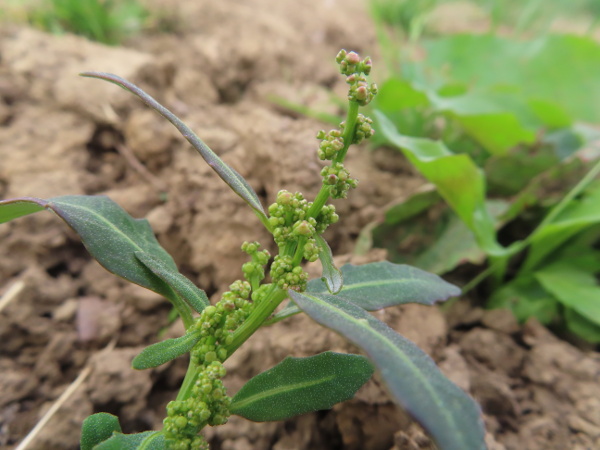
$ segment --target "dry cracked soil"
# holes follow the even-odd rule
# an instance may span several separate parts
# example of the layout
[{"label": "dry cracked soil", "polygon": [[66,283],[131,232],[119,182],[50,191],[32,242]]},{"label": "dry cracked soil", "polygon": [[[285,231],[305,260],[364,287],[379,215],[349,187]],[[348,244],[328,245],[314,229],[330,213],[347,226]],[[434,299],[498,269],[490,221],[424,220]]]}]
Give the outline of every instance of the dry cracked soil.
[{"label": "dry cracked soil", "polygon": [[[373,54],[377,43],[363,1],[307,0],[300,2],[264,0],[202,2],[147,0],[149,6],[167,8],[177,26],[176,32],[140,36],[119,47],[106,47],[71,35],[53,36],[18,25],[0,28],[0,198],[27,196],[47,198],[67,194],[107,194],[135,217],[146,217],[183,272],[215,299],[239,276],[244,257],[239,248],[242,240],[270,241],[253,213],[210,169],[168,123],[115,85],[76,76],[83,70],[110,71],[135,82],[175,111],[227,162],[247,178],[266,205],[273,201],[278,189],[299,190],[312,199],[320,186],[315,133],[327,125],[279,107],[273,96],[333,114],[341,113],[329,97],[332,91],[342,96],[345,88],[332,60],[340,47]],[[28,449],[77,449],[81,422],[89,414],[105,410],[120,416],[125,433],[160,427],[166,403],[174,397],[187,367],[182,358],[152,371],[133,371],[130,361],[144,346],[157,341],[159,329],[169,338],[182,334],[181,324],[168,325],[169,306],[161,297],[110,275],[90,258],[74,233],[50,213],[45,212],[0,225],[0,448],[14,449],[83,371],[87,375],[30,443]],[[561,340],[533,321],[520,326],[506,311],[486,311],[463,299],[447,312],[418,305],[389,309],[374,314],[427,351],[453,381],[473,395],[482,405],[489,449],[600,449],[600,354]],[[321,412],[278,423],[252,423],[233,416],[227,425],[206,431],[213,448],[227,450],[260,449],[433,449],[424,432],[392,402],[376,376],[350,401]],[[385,252],[376,250],[359,257],[352,254],[360,229],[382,215],[387,204],[424,184],[397,152],[358,147],[349,156],[348,167],[361,184],[346,201],[336,203],[342,220],[327,235],[339,261],[367,262],[385,259]],[[234,393],[247,379],[279,362],[285,355],[306,356],[326,350],[355,351],[346,341],[299,315],[260,331],[227,362],[227,385]]]}]

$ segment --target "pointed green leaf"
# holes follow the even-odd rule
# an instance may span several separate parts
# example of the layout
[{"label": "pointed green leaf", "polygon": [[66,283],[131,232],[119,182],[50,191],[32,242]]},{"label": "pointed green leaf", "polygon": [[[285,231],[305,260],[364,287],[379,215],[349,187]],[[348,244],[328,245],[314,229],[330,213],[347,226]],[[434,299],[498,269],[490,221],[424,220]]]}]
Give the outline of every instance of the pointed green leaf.
[{"label": "pointed green leaf", "polygon": [[330,248],[327,242],[319,235],[315,235],[315,239],[320,249],[319,256],[322,266],[322,273],[323,275],[321,279],[325,282],[330,293],[336,294],[343,288],[343,277],[341,272],[335,265],[333,261],[333,256]]},{"label": "pointed green leaf", "polygon": [[190,351],[200,339],[199,333],[188,333],[178,338],[169,339],[153,344],[143,349],[132,361],[132,367],[138,370],[142,370],[159,366],[176,358]]},{"label": "pointed green leaf", "polygon": [[531,246],[526,260],[523,265],[522,271],[530,270],[542,262],[551,252],[555,250],[573,236],[591,226],[600,223],[600,182],[596,182],[589,187],[581,200],[573,199],[568,205],[555,219],[538,230],[531,236]]},{"label": "pointed green leaf", "polygon": [[[12,215],[26,211],[34,212],[41,206],[55,213],[77,232],[90,254],[107,270],[127,280],[165,296],[177,306],[187,327],[191,322],[191,313],[188,306],[183,304],[170,285],[150,270],[135,256],[136,251],[149,255],[161,265],[161,272],[165,279],[178,280],[177,287],[182,288],[181,276],[171,256],[160,246],[147,220],[133,218],[117,204],[106,196],[63,196],[45,200],[33,198],[23,198],[1,202],[0,210],[10,210]],[[186,294],[191,290],[187,284]],[[15,211],[15,203],[20,210]],[[28,203],[32,206],[23,206]]]},{"label": "pointed green leaf", "polygon": [[287,357],[282,362],[248,381],[233,398],[230,409],[232,413],[257,422],[282,420],[306,413],[330,408],[337,403],[345,401],[353,397],[356,392],[372,375],[373,367],[367,358],[359,355],[334,353],[329,351],[315,356],[304,358]]},{"label": "pointed green leaf", "polygon": [[40,199],[27,197],[13,199],[0,201],[0,223],[4,223],[14,219],[20,217],[40,211],[42,211],[46,205],[46,201]]},{"label": "pointed green leaf", "polygon": [[201,155],[207,163],[231,188],[234,192],[247,202],[247,204],[255,210],[263,222],[267,221],[263,208],[255,191],[241,175],[222,161],[197,135],[174,114],[137,86],[130,82],[116,75],[107,73],[97,72],[83,72],[81,76],[101,79],[111,82],[136,95],[145,103],[173,124],[183,136]]},{"label": "pointed green leaf", "polygon": [[80,444],[81,450],[92,450],[95,446],[108,439],[115,433],[118,433],[122,431],[117,417],[111,414],[105,413],[96,413],[86,418],[82,425],[82,432]]},{"label": "pointed green leaf", "polygon": [[476,402],[444,376],[439,370],[432,359],[411,342],[398,334],[358,306],[344,301],[337,296],[328,295],[326,300],[313,295],[289,291],[289,295],[300,308],[319,323],[339,333],[364,350],[380,371],[383,378],[395,398],[430,434],[442,450],[484,449],[484,429],[480,409]]},{"label": "pointed green leaf", "polygon": [[87,249],[98,262],[108,270],[128,280],[168,297],[170,294],[168,285],[142,265],[135,256],[135,252],[142,251],[150,253],[173,271],[178,270],[172,258],[159,244],[147,220],[143,219],[134,219],[118,205],[108,198],[103,196],[63,196],[48,200],[47,207],[60,217],[78,233]]},{"label": "pointed green leaf", "polygon": [[163,432],[158,431],[146,431],[141,433],[127,434],[117,433],[107,440],[96,446],[93,450],[164,450],[167,448]]},{"label": "pointed green leaf", "polygon": [[187,278],[177,271],[173,271],[172,268],[166,265],[160,260],[145,252],[138,251],[134,253],[138,260],[166,283],[170,285],[188,304],[193,309],[200,314],[210,303],[208,298],[204,291],[200,289]]},{"label": "pointed green leaf", "polygon": [[[578,266],[577,262],[572,260],[562,260],[547,266],[540,270],[535,272],[534,276],[548,293],[552,294],[559,302],[581,314],[584,318],[600,327],[600,285],[598,285],[594,272],[586,270]],[[600,261],[597,261],[596,272],[600,272]]]},{"label": "pointed green leaf", "polygon": [[485,178],[482,170],[476,166],[468,154],[453,154],[442,142],[423,138],[417,138],[401,135],[387,117],[377,110],[375,113],[381,132],[391,143],[399,148],[416,168],[432,183],[437,187],[439,193],[475,235],[479,244],[488,254],[501,255],[506,251],[496,242],[495,224],[485,205]]},{"label": "pointed green leaf", "polygon": [[549,324],[553,322],[559,314],[559,305],[556,299],[543,288],[532,275],[528,275],[520,276],[509,282],[493,292],[488,302],[487,307],[491,309],[499,309],[501,308],[510,310],[520,322],[524,322],[529,318],[534,317],[543,324]]},{"label": "pointed green leaf", "polygon": [[[385,261],[356,266],[348,263],[341,268],[344,279],[344,286],[339,293],[339,297],[351,302],[369,311],[373,311],[395,305],[410,303],[418,303],[428,305],[432,305],[436,302],[460,295],[460,289],[437,276],[414,267],[402,264],[395,264]],[[323,283],[311,282],[307,291],[314,294],[327,294]]]},{"label": "pointed green leaf", "polygon": [[[416,303],[431,305],[439,301],[444,301],[451,297],[458,296],[461,292],[459,288],[445,281],[438,276],[408,265],[399,265],[384,261],[357,266],[349,264],[344,265],[341,270],[344,281],[344,287],[335,296],[345,301],[353,303],[369,311],[374,311],[391,306],[409,303]],[[316,296],[326,298],[330,297],[328,289],[324,282],[315,279],[308,283],[307,292]],[[270,323],[277,322],[300,312],[300,310],[291,300],[286,307],[274,315]]]}]

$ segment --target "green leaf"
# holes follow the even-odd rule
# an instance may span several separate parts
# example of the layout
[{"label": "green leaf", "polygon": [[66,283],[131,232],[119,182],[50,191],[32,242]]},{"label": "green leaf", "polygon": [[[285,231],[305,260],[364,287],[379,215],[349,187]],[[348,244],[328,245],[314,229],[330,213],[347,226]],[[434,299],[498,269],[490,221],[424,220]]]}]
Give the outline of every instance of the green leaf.
[{"label": "green leaf", "polygon": [[454,154],[447,149],[443,143],[424,138],[414,138],[399,134],[392,124],[381,112],[377,111],[375,113],[382,133],[391,143],[399,148],[416,168],[431,182],[436,186],[440,194],[444,199],[475,235],[480,246],[490,255],[502,255],[506,251],[496,242],[495,224],[485,205],[485,179],[482,170],[478,168],[469,156],[465,154]]},{"label": "green leaf", "polygon": [[[451,210],[448,219],[435,241],[430,245],[415,259],[414,264],[424,270],[438,274],[446,273],[458,266],[469,262],[475,264],[482,264],[486,258],[486,255],[476,242],[473,235],[466,226]],[[502,200],[487,200],[485,203],[487,209],[495,220],[507,211],[509,204]]]},{"label": "green leaf", "polygon": [[335,265],[333,261],[333,256],[330,248],[327,242],[319,235],[315,235],[316,242],[320,249],[319,256],[322,266],[322,276],[321,280],[325,282],[330,293],[337,294],[342,289],[344,281],[342,273]]},{"label": "green leaf", "polygon": [[153,344],[142,350],[132,361],[132,367],[138,370],[142,370],[159,366],[176,358],[190,351],[200,339],[199,333],[188,333],[178,338],[169,339]]},{"label": "green leaf", "polygon": [[522,267],[522,271],[530,270],[538,265],[553,251],[573,236],[591,226],[600,223],[600,181],[593,184],[581,200],[574,200],[560,213],[558,217],[535,232],[530,239],[531,245],[527,258]]},{"label": "green leaf", "polygon": [[439,193],[435,190],[427,190],[427,191],[416,193],[406,200],[390,207],[385,213],[385,223],[389,225],[394,225],[405,221],[419,214],[428,209],[435,204],[439,202],[440,198]]},{"label": "green leaf", "polygon": [[205,307],[209,306],[210,302],[204,291],[200,289],[187,278],[177,271],[174,271],[160,260],[145,252],[137,251],[135,255],[137,259],[157,276],[172,287],[178,295],[183,298],[194,311],[201,313]]},{"label": "green leaf", "polygon": [[600,344],[600,326],[594,323],[575,311],[574,309],[566,307],[564,310],[564,314],[567,327],[570,331],[589,342],[596,344]]},{"label": "green leaf", "polygon": [[306,413],[330,408],[337,403],[351,399],[359,388],[372,376],[373,368],[368,359],[359,355],[334,353],[329,351],[315,356],[303,358],[288,357],[274,367],[256,376],[246,383],[233,398],[230,409],[232,413],[257,422],[282,420]]},{"label": "green leaf", "polygon": [[378,94],[375,98],[375,107],[385,112],[394,112],[406,108],[416,108],[429,106],[429,101],[426,94],[415,88],[408,81],[398,78],[390,78],[383,83],[379,88]]},{"label": "green leaf", "polygon": [[[0,211],[8,209],[10,216],[14,215],[15,204],[28,203],[33,206],[19,209],[34,212],[41,206],[55,213],[77,232],[90,254],[107,270],[131,282],[163,295],[178,306],[179,298],[170,286],[141,263],[136,256],[136,252],[142,252],[149,255],[160,264],[166,278],[177,279],[181,277],[171,256],[160,246],[147,220],[133,218],[117,204],[106,196],[64,196],[45,200],[33,198],[22,198],[0,202]],[[185,308],[178,307],[179,312],[185,314],[183,317],[186,328],[191,322],[191,313],[185,304]]]},{"label": "green leaf", "polygon": [[162,450],[166,449],[166,444],[164,434],[159,431],[146,431],[141,433],[131,434],[125,434],[119,433],[115,434],[109,439],[94,447],[94,450]]},{"label": "green leaf", "polygon": [[[409,303],[416,303],[431,305],[438,301],[444,301],[451,297],[460,295],[460,289],[435,275],[407,265],[399,265],[384,261],[357,266],[349,264],[344,265],[341,269],[344,280],[344,286],[335,296],[346,302],[351,302],[369,311],[374,311],[391,306]],[[321,298],[327,299],[333,297],[323,281],[315,279],[308,282],[307,292]],[[300,308],[291,302],[274,316],[270,323],[282,320],[300,312]]]},{"label": "green leaf", "polygon": [[43,210],[46,205],[45,201],[40,199],[24,197],[20,198],[0,201],[0,223],[4,223],[17,218]]},{"label": "green leaf", "polygon": [[119,433],[122,432],[118,417],[107,413],[97,413],[88,417],[83,421],[82,428],[82,432],[80,444],[81,450],[92,450],[95,446],[108,439],[115,433]]},{"label": "green leaf", "polygon": [[516,145],[525,143],[530,144],[535,142],[537,129],[542,126],[526,103],[516,95],[506,92],[499,92],[492,90],[490,92],[478,93],[469,93],[462,95],[449,97],[439,96],[433,92],[429,92],[429,97],[433,106],[442,111],[448,112],[462,127],[467,133],[484,147],[491,154],[503,154]]},{"label": "green leaf", "polygon": [[[516,86],[526,99],[553,103],[571,117],[581,121],[596,123],[600,122],[600,111],[597,106],[600,102],[600,85],[595,74],[600,73],[600,45],[590,37],[570,35],[545,35],[539,38],[527,41],[508,38],[489,33],[488,35],[474,34],[454,35],[424,42],[426,59],[417,64],[428,70],[413,69],[410,73],[425,75],[417,81],[425,85],[440,84],[440,76],[448,82],[466,84],[475,89],[484,89],[496,86]],[[432,76],[431,81],[426,78]]]},{"label": "green leaf", "polygon": [[[578,267],[572,260],[568,261],[563,260],[547,266],[535,272],[535,278],[544,288],[548,292],[564,305],[574,310],[586,319],[600,327],[600,287],[597,283],[594,272],[588,271]],[[596,272],[600,271],[600,261],[597,261]]]},{"label": "green leaf", "polygon": [[229,185],[232,190],[244,200],[254,210],[264,223],[267,219],[264,210],[256,193],[246,180],[236,171],[223,162],[197,135],[174,114],[137,86],[130,82],[116,75],[107,73],[97,72],[83,72],[81,76],[101,79],[113,83],[132,93],[137,96],[147,105],[164,117],[175,126],[178,130],[200,154],[211,168]]},{"label": "green leaf", "polygon": [[533,276],[529,275],[523,275],[502,286],[499,290],[494,291],[486,307],[492,309],[507,309],[511,311],[520,322],[524,322],[533,316],[542,323],[547,325],[553,322],[559,314],[559,305],[556,299],[545,290]]},{"label": "green leaf", "polygon": [[415,264],[426,271],[438,274],[443,274],[448,272],[460,265],[468,262],[476,264],[481,264],[486,260],[486,255],[477,244],[473,234],[467,227],[454,213],[450,212],[450,216],[448,221],[436,240],[423,251],[415,260]]},{"label": "green leaf", "polygon": [[[409,303],[417,303],[427,305],[432,305],[436,302],[460,295],[460,289],[437,276],[414,267],[382,261],[358,266],[347,264],[342,267],[342,273],[345,281],[344,286],[337,296],[351,302],[369,311],[373,311],[391,306]],[[323,284],[316,280],[309,283],[308,292],[312,294],[328,294]]]},{"label": "green leaf", "polygon": [[385,324],[377,320],[363,309],[336,296],[327,296],[326,300],[313,295],[289,291],[289,295],[300,308],[319,323],[334,330],[365,351],[378,369],[394,397],[430,434],[442,450],[484,449],[484,429],[480,409],[473,399],[446,378],[439,370],[432,359],[411,342],[395,332]]}]

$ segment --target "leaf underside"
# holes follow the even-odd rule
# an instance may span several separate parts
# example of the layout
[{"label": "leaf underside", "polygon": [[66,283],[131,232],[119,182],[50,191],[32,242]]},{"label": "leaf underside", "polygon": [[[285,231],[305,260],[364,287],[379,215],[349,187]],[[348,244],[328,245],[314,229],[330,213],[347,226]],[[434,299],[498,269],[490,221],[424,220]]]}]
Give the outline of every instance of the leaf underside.
[{"label": "leaf underside", "polygon": [[432,359],[415,345],[355,304],[346,302],[337,296],[318,297],[314,295],[289,291],[290,296],[301,309],[317,322],[337,332],[365,351],[378,369],[394,397],[431,435],[442,450],[484,449],[484,429],[480,409],[476,402],[444,376],[439,370]]},{"label": "leaf underside", "polygon": [[[5,221],[46,209],[55,213],[71,227],[80,237],[83,243],[92,256],[107,270],[131,282],[151,290],[171,299],[174,291],[185,293],[186,299],[200,309],[206,298],[205,294],[197,288],[192,288],[190,281],[180,274],[172,258],[159,244],[147,220],[133,218],[117,204],[105,196],[82,196],[75,195],[52,198],[47,200],[29,197],[0,201],[0,221]],[[147,267],[148,260],[158,267],[159,277]],[[146,261],[146,265],[140,261],[140,256]]]},{"label": "leaf underside", "polygon": [[[432,305],[436,302],[443,301],[460,294],[460,289],[444,280],[438,276],[411,266],[384,261],[357,266],[349,264],[344,265],[341,270],[344,281],[343,287],[335,297],[345,301],[353,303],[369,311],[373,311],[396,305],[411,303],[417,303],[427,305]],[[331,297],[328,288],[322,280],[312,280],[308,283],[307,292],[317,297]],[[301,312],[297,306],[291,302],[275,315],[274,319],[280,320]]]}]

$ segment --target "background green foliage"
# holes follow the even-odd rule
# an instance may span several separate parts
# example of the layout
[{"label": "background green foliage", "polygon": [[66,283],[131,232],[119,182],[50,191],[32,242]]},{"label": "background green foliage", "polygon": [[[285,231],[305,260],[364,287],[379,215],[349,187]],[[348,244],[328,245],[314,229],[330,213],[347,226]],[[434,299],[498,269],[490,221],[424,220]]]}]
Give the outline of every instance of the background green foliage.
[{"label": "background green foliage", "polygon": [[12,2],[8,0],[1,15],[4,20],[27,22],[36,27],[56,34],[69,33],[75,33],[96,41],[111,45],[121,44],[127,37],[140,31],[144,25],[148,13],[137,0],[47,0],[35,1],[19,0]]},{"label": "background green foliage", "polygon": [[[600,289],[596,277],[600,270],[600,203],[598,179],[600,150],[600,85],[596,76],[600,71],[600,46],[589,35],[598,21],[598,1],[554,2],[473,1],[467,2],[480,8],[481,17],[488,20],[488,33],[441,35],[428,26],[438,6],[457,2],[450,1],[400,2],[373,0],[371,5],[389,70],[387,78],[379,81],[380,93],[375,102],[379,145],[396,146],[432,185],[389,208],[384,223],[371,224],[363,233],[358,252],[373,245],[387,248],[393,261],[411,263],[436,273],[445,273],[467,263],[481,265],[466,291],[487,280],[478,292],[490,307],[510,308],[521,321],[533,316],[547,325],[571,332],[591,342],[600,342]],[[547,31],[557,19],[579,20],[585,35],[552,34]],[[438,218],[434,223],[426,219],[426,211]],[[450,209],[439,207],[442,198]],[[410,239],[412,252],[404,251]]]}]

